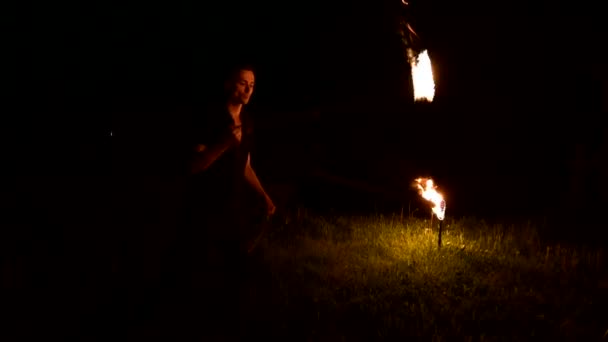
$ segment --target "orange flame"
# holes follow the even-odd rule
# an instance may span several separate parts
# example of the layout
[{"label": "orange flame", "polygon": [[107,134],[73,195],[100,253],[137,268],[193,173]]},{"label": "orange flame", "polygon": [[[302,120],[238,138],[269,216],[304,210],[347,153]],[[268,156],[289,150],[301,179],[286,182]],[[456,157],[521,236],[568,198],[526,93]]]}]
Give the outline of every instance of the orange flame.
[{"label": "orange flame", "polygon": [[436,191],[437,186],[435,186],[433,180],[430,178],[416,178],[415,181],[420,194],[423,198],[429,201],[433,204],[432,210],[439,220],[443,220],[444,219],[446,204],[442,194]]}]

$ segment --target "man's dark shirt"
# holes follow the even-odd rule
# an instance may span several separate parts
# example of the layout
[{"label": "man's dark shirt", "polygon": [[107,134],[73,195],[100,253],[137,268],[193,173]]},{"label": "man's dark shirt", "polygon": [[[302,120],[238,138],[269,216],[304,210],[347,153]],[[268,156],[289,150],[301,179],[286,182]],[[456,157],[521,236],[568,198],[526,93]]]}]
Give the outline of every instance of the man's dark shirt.
[{"label": "man's dark shirt", "polygon": [[[241,144],[234,143],[204,171],[198,173],[192,176],[191,189],[191,199],[195,204],[194,210],[196,215],[201,215],[207,218],[206,223],[216,225],[225,225],[230,223],[233,217],[239,215],[236,211],[241,208],[244,195],[244,188],[246,183],[244,175],[247,157],[251,149],[253,131],[249,114],[243,110],[241,115],[242,127]],[[192,146],[193,152],[197,145],[204,145],[208,148],[224,141],[232,134],[233,121],[226,107],[215,107],[210,110],[202,120],[198,120],[192,128],[193,132],[192,139]],[[209,223],[209,219],[214,223]]]}]

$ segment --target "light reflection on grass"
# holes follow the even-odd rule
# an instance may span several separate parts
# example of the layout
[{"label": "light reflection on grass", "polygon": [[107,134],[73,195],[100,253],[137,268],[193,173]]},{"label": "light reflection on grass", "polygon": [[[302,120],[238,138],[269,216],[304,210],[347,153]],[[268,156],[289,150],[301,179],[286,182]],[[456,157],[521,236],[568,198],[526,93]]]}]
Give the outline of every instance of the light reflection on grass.
[{"label": "light reflection on grass", "polygon": [[305,325],[313,340],[322,336],[337,338],[391,338],[404,336],[445,340],[454,335],[466,336],[501,335],[517,340],[533,336],[571,337],[596,339],[608,329],[608,321],[592,313],[608,303],[608,297],[601,285],[608,278],[603,251],[581,247],[544,244],[533,225],[512,226],[492,225],[476,219],[446,220],[444,227],[443,247],[438,250],[436,227],[430,229],[428,220],[411,219],[402,221],[397,217],[362,217],[299,215],[277,224],[262,245],[260,251],[263,262],[272,274],[274,305],[270,315],[290,331],[296,326]]}]

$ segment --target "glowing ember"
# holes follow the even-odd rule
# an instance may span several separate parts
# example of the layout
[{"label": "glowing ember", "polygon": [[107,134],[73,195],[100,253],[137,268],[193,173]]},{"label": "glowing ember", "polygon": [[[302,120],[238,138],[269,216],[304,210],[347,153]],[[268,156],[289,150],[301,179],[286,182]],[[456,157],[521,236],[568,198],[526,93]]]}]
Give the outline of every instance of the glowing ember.
[{"label": "glowing ember", "polygon": [[433,180],[430,178],[416,178],[415,182],[421,196],[425,199],[429,201],[433,204],[432,210],[439,220],[443,220],[444,218],[446,206],[445,200],[444,200],[442,195],[436,190],[437,186],[435,186]]},{"label": "glowing ember", "polygon": [[413,55],[413,51],[408,49],[408,53],[411,69],[414,91],[414,97],[415,101],[427,101],[432,102],[435,91],[435,87],[430,59],[426,50],[424,50],[416,56]]}]

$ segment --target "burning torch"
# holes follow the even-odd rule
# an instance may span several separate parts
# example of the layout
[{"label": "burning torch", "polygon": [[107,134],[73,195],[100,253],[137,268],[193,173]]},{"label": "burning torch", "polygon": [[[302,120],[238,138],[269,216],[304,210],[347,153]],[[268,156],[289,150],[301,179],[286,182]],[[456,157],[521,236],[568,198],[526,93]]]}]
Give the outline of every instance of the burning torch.
[{"label": "burning torch", "polygon": [[434,97],[435,89],[431,64],[431,61],[426,50],[424,49],[419,36],[412,27],[410,16],[409,1],[402,0],[403,10],[399,27],[399,34],[405,50],[405,57],[410,65],[414,92],[414,100],[432,102]]},{"label": "burning torch", "polygon": [[421,196],[432,204],[432,213],[431,215],[435,214],[439,220],[438,247],[441,248],[442,244],[442,237],[443,221],[445,216],[446,204],[442,194],[437,191],[437,186],[434,185],[434,181],[430,178],[415,178],[415,184]]}]

